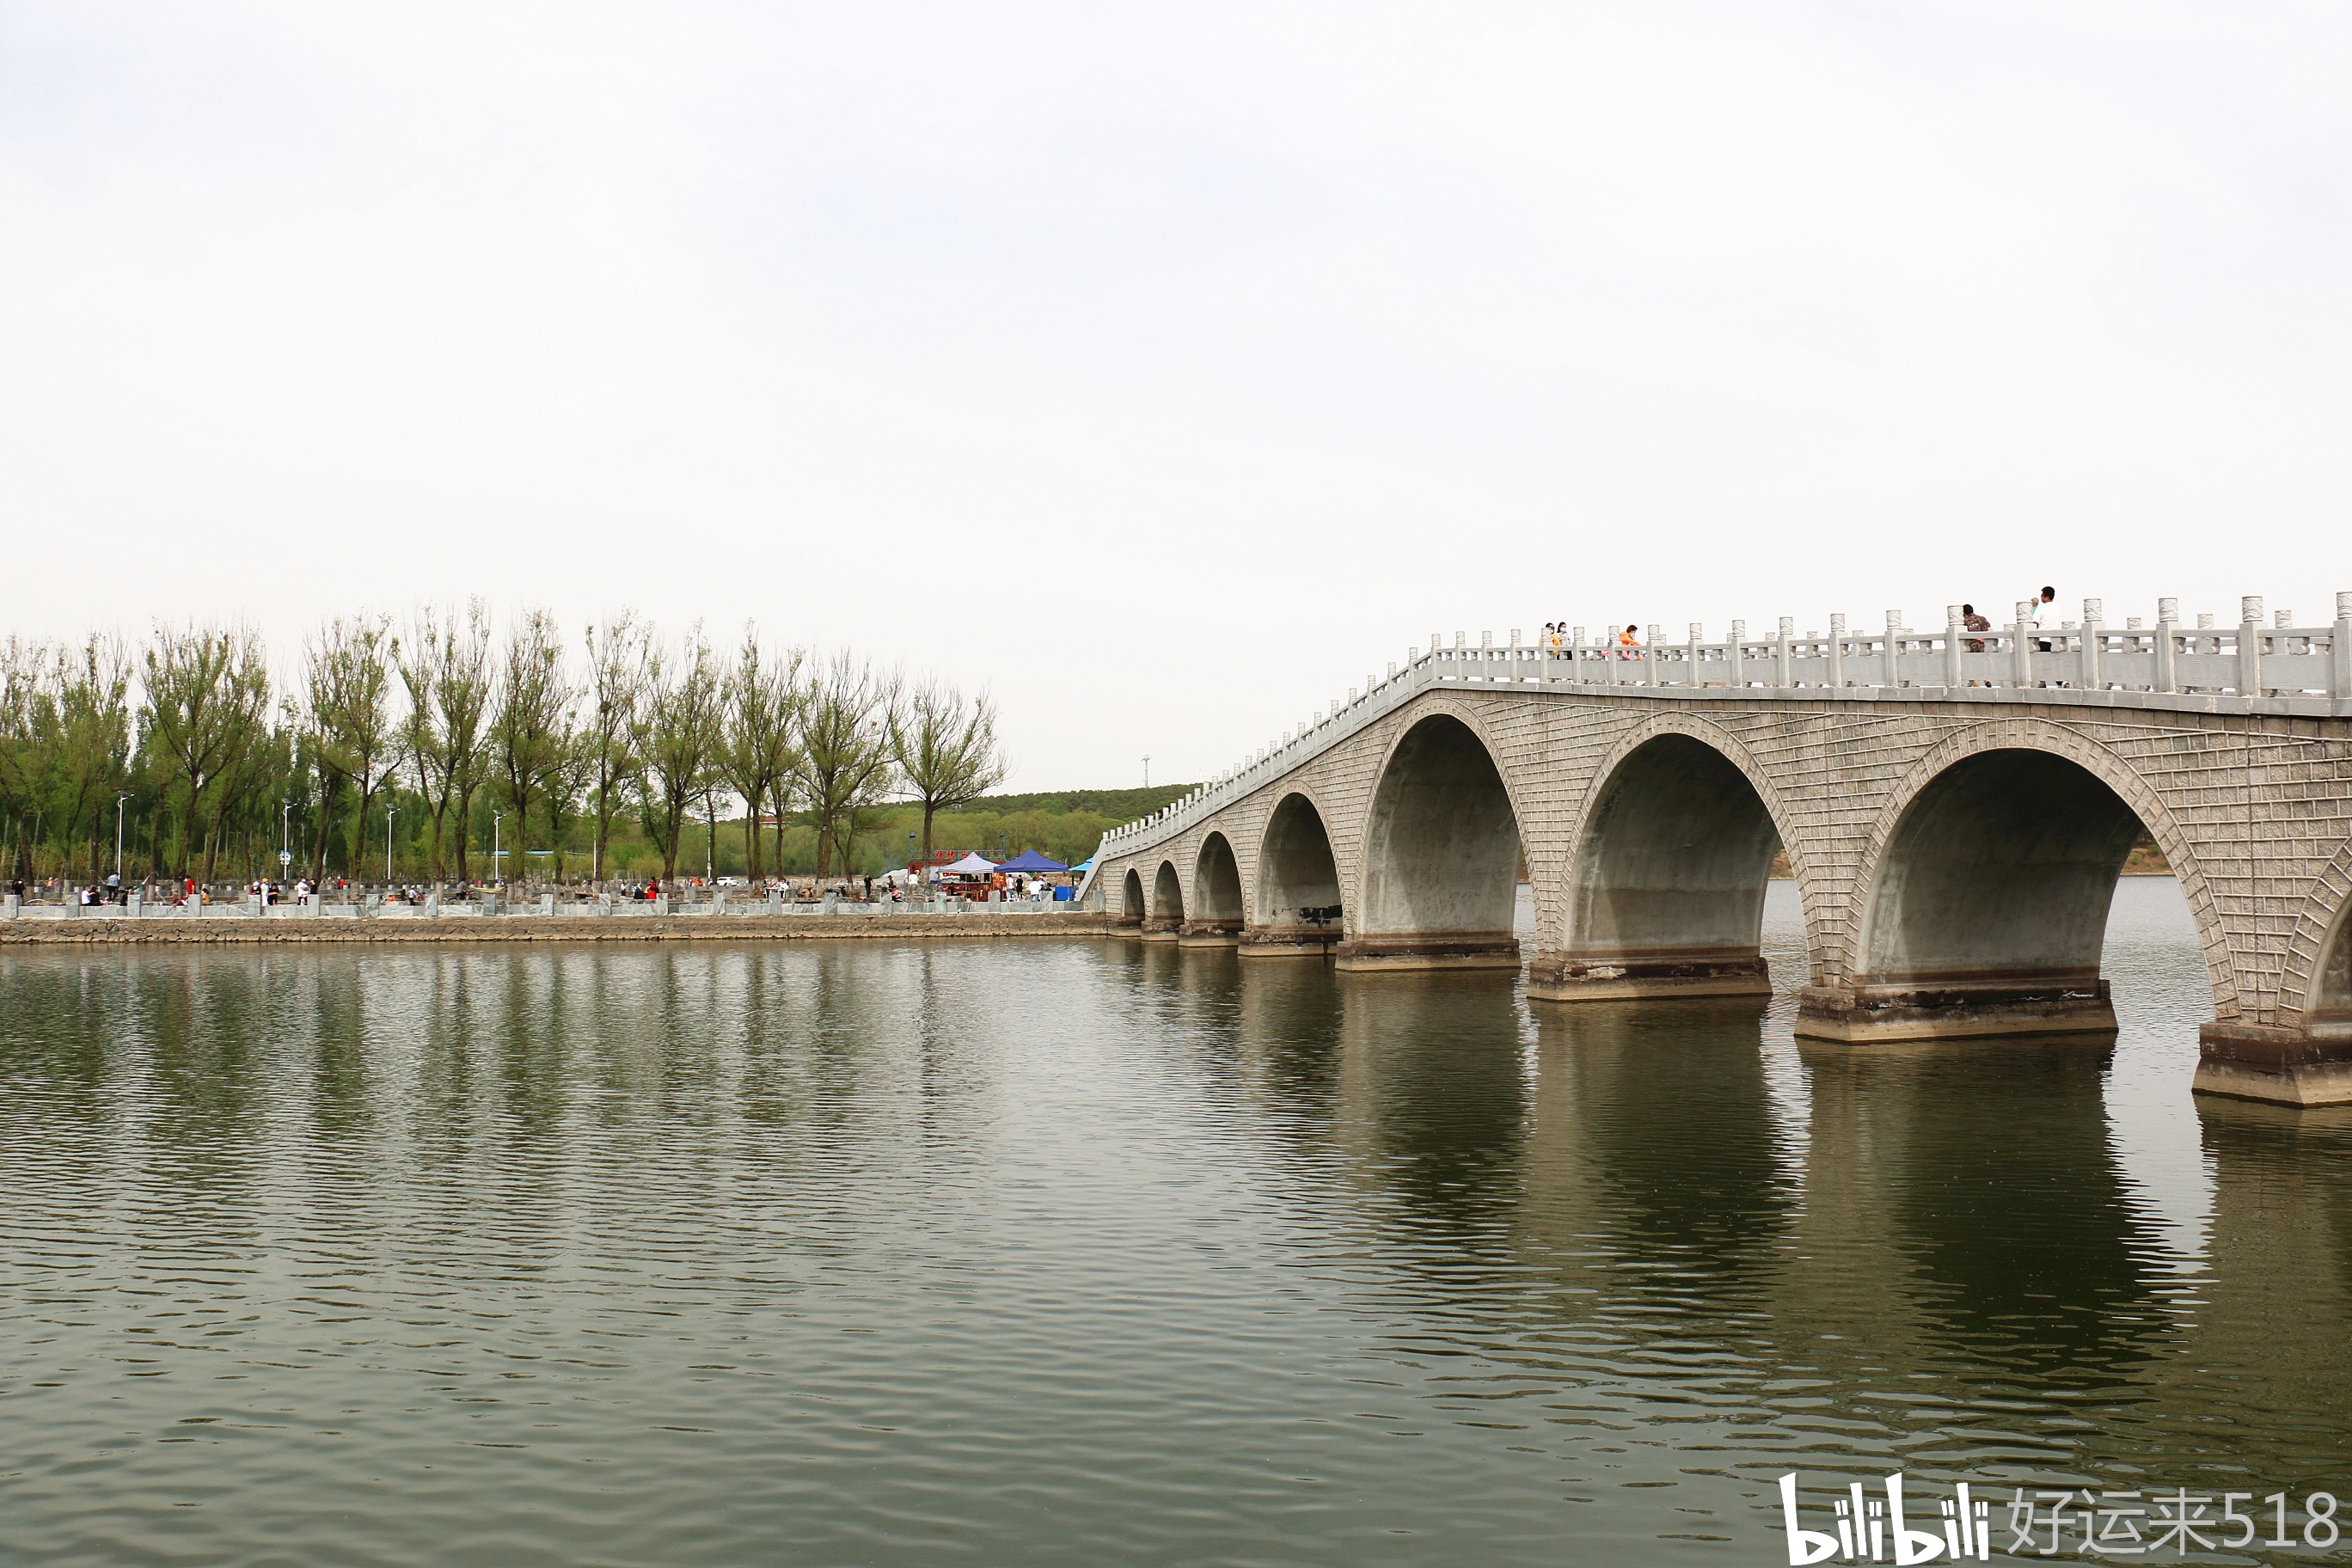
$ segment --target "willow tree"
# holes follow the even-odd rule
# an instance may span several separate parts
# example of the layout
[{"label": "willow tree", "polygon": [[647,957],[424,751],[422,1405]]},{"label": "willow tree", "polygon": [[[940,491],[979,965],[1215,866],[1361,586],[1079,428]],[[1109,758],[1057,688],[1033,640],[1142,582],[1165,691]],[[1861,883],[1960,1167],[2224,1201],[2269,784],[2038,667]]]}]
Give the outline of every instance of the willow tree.
[{"label": "willow tree", "polygon": [[[362,866],[370,839],[368,820],[373,799],[389,784],[406,754],[392,711],[397,647],[386,616],[331,617],[308,641],[304,715],[322,773],[357,791],[356,811],[350,828],[346,865],[355,872]],[[324,813],[319,847],[313,867],[322,868]]]},{"label": "willow tree", "polygon": [[445,874],[446,822],[453,806],[456,814],[456,877],[467,880],[467,826],[472,799],[483,781],[488,713],[494,683],[488,616],[478,598],[468,604],[462,616],[428,608],[418,614],[399,649],[399,671],[410,702],[403,736],[408,763],[425,803],[431,828],[430,877],[438,881]]},{"label": "willow tree", "polygon": [[982,796],[1003,781],[1007,769],[996,731],[996,708],[986,691],[968,700],[959,688],[933,679],[916,688],[900,707],[891,736],[892,755],[909,792],[922,807],[921,850],[923,863],[929,864],[933,852],[933,821],[936,812],[954,809]]},{"label": "willow tree", "polygon": [[639,765],[634,742],[646,685],[650,631],[625,611],[589,628],[586,637],[590,672],[587,710],[581,739],[583,774],[593,823],[591,876],[601,880],[605,875],[611,826]]},{"label": "willow tree", "polygon": [[57,746],[54,776],[61,846],[88,844],[90,874],[97,876],[106,816],[114,805],[131,762],[132,730],[127,696],[131,679],[128,655],[118,639],[95,635],[72,652],[60,649],[56,665]]},{"label": "willow tree", "polygon": [[655,647],[648,657],[633,745],[641,764],[636,782],[640,819],[663,856],[663,881],[675,879],[683,822],[693,805],[711,789],[723,734],[723,682],[698,627],[676,648]]},{"label": "willow tree", "polygon": [[[744,802],[747,874],[755,883],[764,876],[759,828],[763,812],[773,813],[781,824],[798,753],[795,734],[803,656],[797,648],[769,656],[761,650],[755,629],[748,626],[734,666],[726,681],[721,743],[717,757],[719,772]],[[782,869],[780,848],[776,870]]]},{"label": "willow tree", "polygon": [[803,802],[817,822],[817,875],[831,876],[837,855],[845,875],[852,858],[858,812],[887,798],[893,780],[892,737],[898,726],[901,686],[895,673],[877,670],[870,661],[841,649],[819,661],[801,698],[800,753],[793,774]]},{"label": "willow tree", "polygon": [[[226,763],[258,734],[270,690],[265,656],[258,637],[246,626],[170,626],[160,623],[143,656],[142,734],[170,763],[170,783],[179,797],[173,858],[175,876],[187,875],[192,835],[211,786]],[[205,874],[209,879],[219,847],[216,819],[206,838]]]},{"label": "willow tree", "polygon": [[559,631],[551,615],[532,609],[509,630],[500,674],[499,698],[490,730],[499,792],[517,817],[517,852],[528,849],[530,823],[536,808],[548,819],[549,848],[556,851],[554,869],[560,878],[562,868],[551,796],[564,784],[572,758],[575,692],[564,663]]},{"label": "willow tree", "polygon": [[50,700],[47,689],[48,650],[46,645],[13,637],[0,646],[0,814],[5,814],[6,855],[0,868],[14,875],[30,870],[19,863],[26,849],[26,826],[37,810],[46,775],[46,762],[37,737],[44,706]]}]

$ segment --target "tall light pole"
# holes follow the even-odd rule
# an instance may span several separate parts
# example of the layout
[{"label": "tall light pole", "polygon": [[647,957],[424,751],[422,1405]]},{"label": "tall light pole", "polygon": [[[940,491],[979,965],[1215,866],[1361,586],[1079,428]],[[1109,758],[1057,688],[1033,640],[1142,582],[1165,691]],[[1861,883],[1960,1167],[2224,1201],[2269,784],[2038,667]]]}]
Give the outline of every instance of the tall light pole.
[{"label": "tall light pole", "polygon": [[499,846],[499,834],[504,814],[494,814],[493,883],[500,883],[501,852]]},{"label": "tall light pole", "polygon": [[124,814],[125,805],[129,797],[127,793],[118,792],[118,818],[115,869],[115,878],[119,886],[121,880],[123,863]]},{"label": "tall light pole", "polygon": [[397,808],[387,800],[386,807],[387,815],[386,860],[385,880],[388,888],[393,879],[394,822]]},{"label": "tall light pole", "polygon": [[1143,774],[1143,786],[1149,789],[1149,764],[1150,760],[1150,753],[1142,756]]}]

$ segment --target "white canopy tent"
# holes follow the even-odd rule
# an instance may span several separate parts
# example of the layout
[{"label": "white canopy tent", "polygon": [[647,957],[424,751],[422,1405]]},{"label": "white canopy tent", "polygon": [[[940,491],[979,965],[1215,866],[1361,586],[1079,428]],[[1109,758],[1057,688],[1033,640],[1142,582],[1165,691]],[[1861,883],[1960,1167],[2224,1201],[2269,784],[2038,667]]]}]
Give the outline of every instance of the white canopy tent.
[{"label": "white canopy tent", "polygon": [[971,853],[953,863],[935,868],[935,874],[963,876],[987,875],[996,869],[996,863],[986,859],[975,853]]}]

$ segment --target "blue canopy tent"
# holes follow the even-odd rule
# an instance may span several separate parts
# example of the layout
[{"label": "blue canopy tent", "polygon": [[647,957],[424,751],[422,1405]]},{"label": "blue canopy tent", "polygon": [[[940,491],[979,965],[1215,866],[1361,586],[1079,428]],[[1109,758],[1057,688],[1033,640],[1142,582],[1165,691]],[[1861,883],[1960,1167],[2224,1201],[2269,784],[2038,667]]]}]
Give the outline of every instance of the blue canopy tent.
[{"label": "blue canopy tent", "polygon": [[1002,872],[1037,874],[1058,874],[1067,872],[1071,868],[1045,857],[1034,849],[1027,849],[1013,859],[1002,863],[995,868]]}]

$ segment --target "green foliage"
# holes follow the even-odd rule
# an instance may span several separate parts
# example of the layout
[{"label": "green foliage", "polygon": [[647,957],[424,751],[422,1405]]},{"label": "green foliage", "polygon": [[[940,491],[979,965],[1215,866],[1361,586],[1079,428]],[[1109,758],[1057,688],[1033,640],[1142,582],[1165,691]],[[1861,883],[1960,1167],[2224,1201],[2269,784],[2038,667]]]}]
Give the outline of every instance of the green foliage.
[{"label": "green foliage", "polygon": [[971,802],[969,810],[1000,813],[1043,812],[1058,815],[1081,814],[1102,818],[1108,826],[1134,820],[1175,802],[1199,786],[1192,784],[1178,784],[1150,787],[1118,790],[1084,790],[984,796]]},{"label": "green foliage", "polygon": [[215,883],[277,875],[283,844],[299,871],[374,881],[389,850],[394,879],[428,882],[454,875],[562,876],[587,871],[599,832],[610,832],[603,863],[608,878],[745,873],[749,845],[754,870],[869,876],[908,860],[929,803],[934,851],[1000,859],[1030,848],[1068,863],[1091,856],[1108,828],[1168,805],[1192,786],[976,796],[1003,774],[991,701],[844,653],[820,658],[763,648],[751,627],[733,660],[715,657],[698,637],[678,654],[630,616],[615,616],[586,641],[583,668],[543,611],[524,612],[499,642],[478,603],[457,612],[421,611],[396,636],[385,616],[325,620],[289,689],[273,690],[268,656],[252,632],[235,626],[158,626],[137,649],[100,637],[76,647],[15,639],[0,644],[0,868],[22,876],[99,879],[112,868],[119,803],[124,870],[133,879],[192,875]]}]

